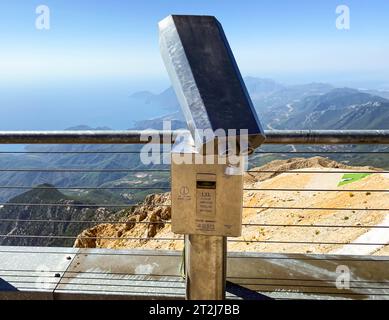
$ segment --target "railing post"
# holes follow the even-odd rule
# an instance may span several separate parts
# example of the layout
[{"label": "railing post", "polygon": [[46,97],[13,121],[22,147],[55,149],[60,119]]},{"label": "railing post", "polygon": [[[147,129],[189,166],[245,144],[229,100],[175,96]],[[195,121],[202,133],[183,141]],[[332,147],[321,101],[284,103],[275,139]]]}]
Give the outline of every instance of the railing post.
[{"label": "railing post", "polygon": [[186,299],[193,300],[225,300],[227,250],[227,238],[222,236],[192,235],[185,235],[185,242],[186,288]]}]

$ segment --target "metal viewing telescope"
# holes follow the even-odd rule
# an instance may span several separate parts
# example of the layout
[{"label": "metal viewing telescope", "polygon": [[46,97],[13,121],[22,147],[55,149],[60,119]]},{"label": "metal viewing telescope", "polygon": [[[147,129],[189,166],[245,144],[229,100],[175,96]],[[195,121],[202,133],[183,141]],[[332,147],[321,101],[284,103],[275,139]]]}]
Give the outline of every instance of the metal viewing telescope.
[{"label": "metal viewing telescope", "polygon": [[[172,232],[185,234],[185,260],[186,269],[187,299],[224,299],[226,278],[226,236],[241,236],[242,219],[243,172],[232,170],[228,159],[232,152],[238,160],[234,168],[242,166],[243,156],[251,153],[264,142],[265,136],[227,40],[220,24],[215,17],[206,16],[172,15],[159,22],[161,53],[175,91],[183,111],[191,135],[182,143],[173,147],[171,172],[172,176]],[[184,156],[191,161],[181,161]],[[231,142],[236,146],[231,149]]]}]

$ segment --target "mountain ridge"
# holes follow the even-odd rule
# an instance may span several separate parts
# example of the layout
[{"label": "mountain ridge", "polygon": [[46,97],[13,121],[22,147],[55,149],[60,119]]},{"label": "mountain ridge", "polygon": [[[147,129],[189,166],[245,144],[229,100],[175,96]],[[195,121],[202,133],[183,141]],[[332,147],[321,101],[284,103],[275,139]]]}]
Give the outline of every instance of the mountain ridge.
[{"label": "mountain ridge", "polygon": [[51,184],[42,184],[11,199],[4,205],[0,209],[0,216],[2,220],[0,227],[0,245],[15,246],[70,246],[74,241],[74,235],[84,230],[87,225],[92,225],[98,221],[113,221],[119,218],[115,211],[106,209],[105,207],[90,208],[88,201],[82,201],[82,199],[76,199],[63,194]]}]

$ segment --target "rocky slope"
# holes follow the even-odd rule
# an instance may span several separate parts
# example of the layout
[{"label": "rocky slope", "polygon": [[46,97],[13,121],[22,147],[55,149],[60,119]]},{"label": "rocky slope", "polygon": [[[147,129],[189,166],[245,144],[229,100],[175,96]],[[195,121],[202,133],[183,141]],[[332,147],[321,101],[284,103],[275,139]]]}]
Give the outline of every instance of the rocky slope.
[{"label": "rocky slope", "polygon": [[[304,253],[331,253],[343,247],[342,243],[350,243],[370,230],[370,226],[377,225],[385,219],[384,211],[371,211],[365,209],[382,208],[389,208],[389,196],[378,192],[361,192],[357,190],[389,189],[389,177],[382,174],[372,174],[358,181],[344,185],[338,186],[344,171],[372,171],[377,169],[370,167],[352,167],[321,157],[308,158],[297,158],[273,161],[251,171],[272,171],[246,174],[244,187],[259,189],[255,191],[249,191],[244,193],[244,206],[249,207],[243,210],[243,223],[252,225],[243,227],[243,236],[228,243],[230,251],[283,252]],[[82,232],[74,245],[78,247],[175,249],[182,249],[183,245],[179,235],[174,235],[170,230],[170,194],[166,193],[148,196],[142,204],[134,210],[125,212],[123,222],[112,224],[101,224]],[[298,191],[267,191],[262,189],[282,189],[280,188],[299,189]],[[381,253],[376,248],[368,254]],[[339,191],[316,191],[324,189]],[[140,236],[143,240],[133,240]]]},{"label": "rocky slope", "polygon": [[[119,216],[124,216],[118,223],[112,224],[101,224],[83,231],[78,237],[74,244],[75,247],[88,248],[138,248],[142,247],[155,248],[162,248],[161,245],[165,242],[164,248],[177,248],[176,244],[173,240],[170,246],[166,247],[166,241],[160,241],[153,239],[167,238],[180,238],[176,235],[173,235],[170,231],[170,226],[169,222],[171,217],[170,198],[170,193],[165,193],[161,194],[155,194],[147,196],[141,205],[133,209],[125,209],[118,213]],[[141,240],[132,238],[144,238]],[[159,246],[158,242],[161,242]]]},{"label": "rocky slope", "polygon": [[42,184],[12,199],[0,208],[0,245],[17,246],[71,246],[75,239],[75,236],[88,226],[95,224],[95,221],[113,221],[119,217],[113,212],[105,208],[88,207],[87,203],[77,200],[71,198],[58,191],[54,186],[47,184]]}]

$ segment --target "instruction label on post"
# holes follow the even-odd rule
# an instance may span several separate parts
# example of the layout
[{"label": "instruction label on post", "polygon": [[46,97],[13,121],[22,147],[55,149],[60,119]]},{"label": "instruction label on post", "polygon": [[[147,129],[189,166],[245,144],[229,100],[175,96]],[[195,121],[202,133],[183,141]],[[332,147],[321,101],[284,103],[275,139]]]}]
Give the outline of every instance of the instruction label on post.
[{"label": "instruction label on post", "polygon": [[216,212],[215,208],[216,194],[216,190],[207,190],[197,189],[197,214],[199,217],[203,217],[208,218],[215,217]]},{"label": "instruction label on post", "polygon": [[198,174],[196,184],[196,210],[198,218],[215,218],[216,214],[216,176],[213,174]]}]

